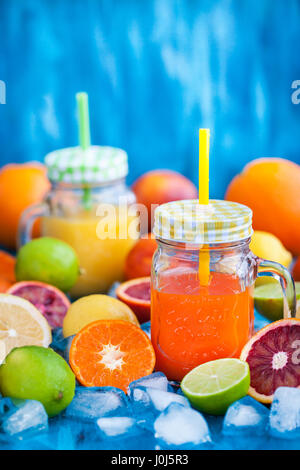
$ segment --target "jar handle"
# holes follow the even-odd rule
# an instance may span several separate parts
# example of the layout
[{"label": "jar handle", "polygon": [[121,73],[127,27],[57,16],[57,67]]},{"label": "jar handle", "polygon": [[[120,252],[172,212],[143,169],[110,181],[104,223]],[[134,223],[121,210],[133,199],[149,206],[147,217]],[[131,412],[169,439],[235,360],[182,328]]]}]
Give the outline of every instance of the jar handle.
[{"label": "jar handle", "polygon": [[289,271],[285,267],[278,263],[258,258],[257,257],[257,262],[258,276],[262,276],[268,274],[272,277],[279,281],[283,292],[284,306],[284,318],[288,318],[295,317],[296,313],[296,297],[294,281]]},{"label": "jar handle", "polygon": [[45,215],[48,213],[48,207],[46,203],[42,203],[33,205],[24,210],[20,218],[18,227],[17,244],[17,249],[21,248],[24,244],[28,243],[32,238],[32,233],[33,225],[36,219]]}]

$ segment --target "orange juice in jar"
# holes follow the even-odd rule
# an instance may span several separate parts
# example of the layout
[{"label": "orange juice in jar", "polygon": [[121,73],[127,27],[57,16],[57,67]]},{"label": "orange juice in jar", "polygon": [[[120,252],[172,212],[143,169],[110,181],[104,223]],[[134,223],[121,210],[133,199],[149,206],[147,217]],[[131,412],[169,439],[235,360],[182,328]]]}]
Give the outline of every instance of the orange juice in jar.
[{"label": "orange juice in jar", "polygon": [[255,279],[259,271],[281,276],[285,283],[284,294],[288,301],[291,311],[294,312],[294,286],[289,272],[280,265],[257,258],[251,252],[249,247],[252,231],[252,213],[250,209],[242,205],[225,201],[212,200],[205,209],[199,205],[198,201],[178,201],[162,205],[156,209],[154,231],[158,244],[158,249],[153,258],[151,300],[151,335],[157,358],[156,369],[164,372],[170,380],[180,380],[193,368],[207,361],[228,357],[239,357],[241,350],[252,334],[254,315],[253,292]]},{"label": "orange juice in jar", "polygon": [[91,146],[86,151],[79,147],[62,149],[47,155],[45,161],[52,184],[52,188],[45,200],[41,205],[31,207],[24,212],[21,223],[21,243],[26,243],[31,238],[31,228],[35,217],[41,217],[41,232],[43,236],[48,236],[60,239],[71,245],[78,255],[80,266],[80,277],[70,293],[73,298],[96,293],[105,293],[115,281],[122,281],[125,259],[139,236],[138,229],[139,222],[133,206],[135,195],[126,187],[125,180],[128,171],[127,154],[123,150],[110,147]]}]

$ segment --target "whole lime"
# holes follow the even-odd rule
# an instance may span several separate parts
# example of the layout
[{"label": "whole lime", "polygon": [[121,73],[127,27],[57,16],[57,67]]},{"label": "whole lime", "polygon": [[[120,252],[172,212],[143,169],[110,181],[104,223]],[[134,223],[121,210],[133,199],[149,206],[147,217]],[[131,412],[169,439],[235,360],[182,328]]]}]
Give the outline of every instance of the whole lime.
[{"label": "whole lime", "polygon": [[0,367],[0,392],[4,396],[20,399],[28,399],[40,401],[44,406],[49,416],[54,416],[58,414],[68,406],[74,397],[75,387],[75,377],[65,360],[51,349],[37,346],[23,346],[25,347],[14,348],[6,358],[5,362]]},{"label": "whole lime", "polygon": [[20,249],[17,255],[17,259],[15,271],[17,281],[23,281],[30,280],[39,281],[53,285],[65,292],[71,289],[78,279],[79,273],[79,262],[76,254],[72,247],[63,241],[49,237],[42,237],[29,242]]}]

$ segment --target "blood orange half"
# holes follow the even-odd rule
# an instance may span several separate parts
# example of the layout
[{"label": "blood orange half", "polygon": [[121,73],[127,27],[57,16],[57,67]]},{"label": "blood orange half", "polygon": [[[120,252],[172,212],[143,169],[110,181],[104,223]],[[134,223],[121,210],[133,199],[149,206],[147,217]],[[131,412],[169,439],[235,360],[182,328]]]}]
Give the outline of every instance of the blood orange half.
[{"label": "blood orange half", "polygon": [[127,321],[117,320],[100,320],[89,324],[82,329],[73,339],[69,355],[70,364],[78,380],[82,385],[89,386],[111,386],[119,388],[127,392],[128,385],[133,381],[152,373],[155,365],[155,354],[151,342],[146,334],[137,326]]},{"label": "blood orange half", "polygon": [[22,281],[11,286],[7,292],[8,293],[25,299],[32,303],[44,316],[52,328],[58,327],[62,327],[63,320],[70,306],[70,302],[64,293],[55,287],[38,281]]},{"label": "blood orange half", "polygon": [[150,320],[151,298],[150,277],[143,277],[128,281],[123,283],[117,288],[116,293],[118,299],[122,301],[128,305],[133,311],[136,315],[141,324]]},{"label": "blood orange half", "polygon": [[240,358],[249,363],[251,381],[249,391],[249,395],[263,403],[271,403],[273,400],[273,396],[277,388],[282,386],[291,387],[300,387],[300,319],[287,319],[275,322],[260,330],[257,334],[252,337],[242,350]]}]

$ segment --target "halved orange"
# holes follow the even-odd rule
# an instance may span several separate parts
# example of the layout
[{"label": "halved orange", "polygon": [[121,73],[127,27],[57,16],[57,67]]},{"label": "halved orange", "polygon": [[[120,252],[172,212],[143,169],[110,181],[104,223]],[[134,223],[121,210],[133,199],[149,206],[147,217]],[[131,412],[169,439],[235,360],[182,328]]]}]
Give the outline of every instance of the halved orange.
[{"label": "halved orange", "polygon": [[122,320],[100,320],[89,324],[82,329],[75,337],[72,342],[69,357],[70,364],[79,382],[85,386],[111,386],[119,388],[126,392],[129,384],[133,381],[152,373],[155,365],[155,355],[153,347],[147,335],[137,326]]},{"label": "halved orange", "polygon": [[245,361],[249,364],[251,381],[250,382],[249,395],[263,403],[271,403],[276,389],[283,386],[300,388],[300,319],[286,319],[274,322],[264,328],[254,335],[244,347],[241,353],[240,359]]}]

